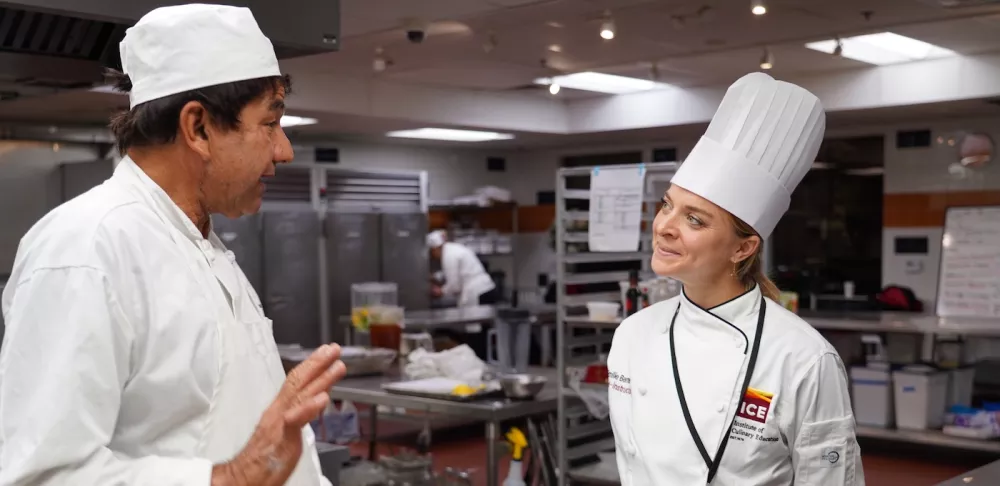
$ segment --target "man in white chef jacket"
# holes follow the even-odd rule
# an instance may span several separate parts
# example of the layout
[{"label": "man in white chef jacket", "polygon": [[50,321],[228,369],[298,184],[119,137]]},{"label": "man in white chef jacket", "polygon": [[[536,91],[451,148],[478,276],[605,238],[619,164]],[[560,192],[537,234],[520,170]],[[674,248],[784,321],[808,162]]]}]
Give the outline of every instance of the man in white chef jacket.
[{"label": "man in white chef jacket", "polygon": [[864,485],[864,476],[844,366],[835,350],[813,327],[775,302],[779,292],[762,270],[761,246],[789,206],[791,193],[807,173],[819,149],[825,129],[825,115],[818,98],[800,87],[778,81],[763,73],[751,73],[730,86],[706,132],[674,176],[653,224],[653,271],[683,282],[683,295],[653,305],[626,319],[616,331],[608,359],[610,416],[615,437],[619,472],[624,486],[697,485]]},{"label": "man in white chef jacket", "polygon": [[285,378],[268,320],[258,298],[233,257],[211,230],[211,213],[236,217],[259,210],[266,177],[273,176],[276,164],[292,160],[292,149],[280,125],[289,80],[281,75],[273,48],[248,9],[214,5],[186,5],[155,9],[128,30],[120,46],[123,72],[115,75],[117,87],[130,95],[130,110],[117,116],[111,124],[124,156],[110,180],[48,213],[23,238],[1,303],[7,328],[0,357],[0,485],[291,486],[329,485],[321,475],[310,422],[329,403],[328,388],[345,373],[337,345],[323,346]]},{"label": "man in white chef jacket", "polygon": [[446,241],[444,231],[437,230],[427,234],[426,241],[433,258],[440,260],[441,268],[445,278],[445,283],[440,289],[441,294],[457,298],[459,307],[495,304],[499,297],[495,282],[487,272],[475,252],[462,244]]}]

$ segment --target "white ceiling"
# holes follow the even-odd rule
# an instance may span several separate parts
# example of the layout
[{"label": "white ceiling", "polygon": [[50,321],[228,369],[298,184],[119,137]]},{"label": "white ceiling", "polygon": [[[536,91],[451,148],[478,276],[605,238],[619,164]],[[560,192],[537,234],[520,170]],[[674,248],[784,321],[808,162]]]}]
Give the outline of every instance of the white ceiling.
[{"label": "white ceiling", "polygon": [[[932,0],[770,0],[768,15],[752,16],[747,0],[511,0],[503,2],[479,2],[463,0],[393,1],[343,0],[345,38],[341,52],[291,60],[284,66],[297,75],[328,74],[376,77],[394,81],[490,90],[509,89],[530,85],[533,79],[566,72],[593,70],[646,78],[655,62],[663,82],[683,87],[722,84],[757,68],[764,47],[768,45],[776,59],[774,73],[778,76],[867,66],[858,62],[811,51],[802,46],[807,41],[885,30],[911,36],[966,54],[1000,50],[999,7],[944,9]],[[379,15],[379,26],[402,25],[402,19],[419,14],[429,21],[441,21],[443,33],[430,35],[421,45],[407,42],[403,28],[364,32],[351,26],[357,16],[362,25],[375,25],[369,17]],[[608,42],[599,37],[600,18],[608,10],[617,26],[616,38]],[[384,73],[373,73],[372,63],[378,47],[394,62]],[[506,8],[482,9],[483,4],[510,5]],[[493,37],[497,44],[489,53],[484,47]],[[560,53],[550,51],[549,46],[560,46]],[[866,21],[865,10],[873,13]],[[468,29],[455,29],[456,23]]]},{"label": "white ceiling", "polygon": [[[659,81],[682,88],[724,86],[745,73],[757,70],[765,46],[774,56],[773,76],[782,78],[869,69],[865,64],[805,49],[807,41],[886,30],[920,39],[968,55],[1000,51],[1000,6],[947,9],[935,0],[768,0],[769,14],[755,18],[746,0],[342,0],[342,46],[339,52],[282,61],[283,68],[306,86],[311,79],[368,85],[419,86],[472,92],[517,93],[537,97],[539,104],[603,96],[565,90],[555,99],[544,89],[531,86],[533,78],[590,70],[647,78],[656,74]],[[126,98],[115,95],[78,90],[0,102],[0,121],[62,125],[104,125],[112,112],[128,106]],[[424,126],[430,123],[416,115],[394,117],[361,115],[318,108],[297,111],[293,114],[318,117],[319,125],[293,130],[293,135],[312,137],[331,135],[362,138],[394,129]],[[927,104],[919,107],[856,111],[831,115],[831,127],[856,123],[886,123],[915,116],[952,116],[994,114],[1000,108],[977,101]],[[517,132],[517,140],[499,145],[571,145],[580,141],[656,136],[665,130],[646,129],[601,134],[547,135]],[[407,41],[403,24],[410,19],[427,22],[429,35],[419,45]],[[610,13],[617,27],[616,39],[606,42],[597,35],[604,11]],[[375,74],[372,65],[377,47],[393,62],[385,72]],[[378,100],[368,99],[354,104],[378,104]],[[339,95],[331,86],[330,99]],[[488,109],[476,106],[465,112]]]}]

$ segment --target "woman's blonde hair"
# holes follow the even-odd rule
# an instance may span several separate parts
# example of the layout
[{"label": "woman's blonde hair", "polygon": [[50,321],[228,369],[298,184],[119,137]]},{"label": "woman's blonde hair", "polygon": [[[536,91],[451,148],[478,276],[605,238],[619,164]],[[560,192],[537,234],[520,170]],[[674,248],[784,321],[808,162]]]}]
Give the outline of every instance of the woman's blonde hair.
[{"label": "woman's blonde hair", "polygon": [[[776,285],[766,274],[763,268],[763,240],[752,255],[736,264],[734,274],[747,289],[751,288],[755,282],[760,287],[761,294],[772,300],[779,301],[780,291]],[[752,236],[758,236],[756,232],[752,227],[735,216],[731,216],[735,233],[741,238],[748,238]]]}]

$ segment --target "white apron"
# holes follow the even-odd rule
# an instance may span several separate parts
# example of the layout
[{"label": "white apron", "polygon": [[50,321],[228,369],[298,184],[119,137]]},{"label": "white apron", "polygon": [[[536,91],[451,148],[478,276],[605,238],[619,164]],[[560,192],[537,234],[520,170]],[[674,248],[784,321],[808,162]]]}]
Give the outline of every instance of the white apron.
[{"label": "white apron", "polygon": [[[191,265],[188,270],[203,292],[215,302],[220,360],[220,368],[204,435],[200,441],[198,455],[217,463],[228,461],[237,455],[249,441],[263,412],[275,398],[286,377],[273,338],[272,321],[265,317],[259,299],[235,261],[233,253],[228,251],[213,232],[205,240],[178,207],[156,199],[150,193],[159,189],[133,162],[126,157],[121,163],[128,169],[130,190],[147,202],[169,228],[174,244],[190,258]],[[321,484],[312,432],[304,429],[304,450],[295,470],[287,482],[286,486],[313,486]]]}]

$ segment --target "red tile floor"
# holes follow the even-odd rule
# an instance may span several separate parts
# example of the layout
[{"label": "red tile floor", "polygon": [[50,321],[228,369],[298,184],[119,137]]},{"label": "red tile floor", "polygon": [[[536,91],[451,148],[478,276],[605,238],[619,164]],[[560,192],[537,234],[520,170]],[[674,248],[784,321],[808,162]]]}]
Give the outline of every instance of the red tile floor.
[{"label": "red tile floor", "polygon": [[[903,446],[899,444],[866,441],[862,443],[864,467],[867,486],[931,486],[999,458],[949,451],[929,450],[925,447]],[[449,466],[458,469],[472,469],[476,486],[485,484],[485,462],[486,448],[482,428],[477,426],[467,426],[442,430],[434,429],[432,451],[436,471]],[[413,447],[420,424],[384,420],[379,423],[379,434],[378,454],[390,454],[402,447]],[[351,445],[352,456],[367,458],[368,441],[361,441]],[[500,462],[501,481],[506,472],[509,456]],[[362,423],[363,437],[367,437],[367,418]]]}]

